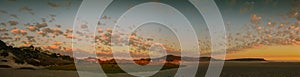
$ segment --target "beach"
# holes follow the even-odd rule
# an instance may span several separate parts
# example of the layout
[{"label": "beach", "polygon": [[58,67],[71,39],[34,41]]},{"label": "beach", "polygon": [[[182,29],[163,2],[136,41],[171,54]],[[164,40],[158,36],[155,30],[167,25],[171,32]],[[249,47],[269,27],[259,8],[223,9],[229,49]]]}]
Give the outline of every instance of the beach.
[{"label": "beach", "polygon": [[[224,65],[222,72],[219,77],[299,77],[300,75],[299,70],[300,72],[300,68],[299,63],[295,62],[226,62]],[[78,73],[75,71],[71,71],[51,70],[45,70],[47,69],[39,70],[35,70],[15,69],[2,69],[4,68],[0,69],[1,75],[1,77],[79,77]],[[162,70],[152,76],[154,77],[173,77],[176,73],[177,69],[176,68],[174,69]],[[196,77],[204,77],[207,70],[208,63],[200,63],[200,67],[198,67],[198,69]],[[134,77],[134,76],[124,73],[118,73],[114,74],[105,74],[109,77]],[[84,75],[89,77],[92,76],[98,76],[96,75],[100,73],[83,72]],[[185,66],[187,67],[182,67],[185,68],[192,68],[194,67]]]}]

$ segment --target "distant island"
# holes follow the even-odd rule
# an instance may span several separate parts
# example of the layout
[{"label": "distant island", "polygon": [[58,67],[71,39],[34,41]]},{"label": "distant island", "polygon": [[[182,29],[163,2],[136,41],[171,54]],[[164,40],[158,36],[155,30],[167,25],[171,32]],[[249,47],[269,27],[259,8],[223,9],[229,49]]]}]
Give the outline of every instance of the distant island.
[{"label": "distant island", "polygon": [[218,59],[215,59],[211,57],[202,57],[198,58],[194,57],[184,57],[172,55],[168,55],[158,58],[154,58],[153,61],[165,60],[164,59],[165,57],[167,62],[171,62],[186,61],[201,61],[199,62],[204,61],[212,61],[210,60],[214,61],[218,61]]},{"label": "distant island", "polygon": [[238,58],[236,59],[229,59],[224,61],[268,61],[263,58]]}]

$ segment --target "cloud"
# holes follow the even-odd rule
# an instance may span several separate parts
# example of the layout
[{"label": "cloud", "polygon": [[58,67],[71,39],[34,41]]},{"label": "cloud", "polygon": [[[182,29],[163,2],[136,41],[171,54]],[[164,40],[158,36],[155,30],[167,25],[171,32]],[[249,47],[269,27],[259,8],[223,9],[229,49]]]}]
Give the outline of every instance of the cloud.
[{"label": "cloud", "polygon": [[14,38],[16,41],[20,40],[21,37],[19,36],[14,36]]},{"label": "cloud", "polygon": [[41,18],[42,22],[46,22],[46,18],[42,17],[44,18]]},{"label": "cloud", "polygon": [[41,48],[48,50],[59,50],[60,48],[60,46],[55,45],[52,45],[48,46],[44,46]]},{"label": "cloud", "polygon": [[72,48],[70,47],[63,47],[64,51],[67,52],[72,52]]},{"label": "cloud", "polygon": [[85,34],[86,39],[87,38],[92,37],[94,36],[91,34]]},{"label": "cloud", "polygon": [[66,29],[66,33],[72,33],[73,31],[73,29]]},{"label": "cloud", "polygon": [[28,12],[32,15],[35,15],[35,13],[33,12]]},{"label": "cloud", "polygon": [[50,45],[49,48],[55,50],[59,50],[60,48],[60,46],[54,45]]},{"label": "cloud", "polygon": [[37,32],[36,33],[43,36],[47,35],[42,31],[39,31]]},{"label": "cloud", "polygon": [[294,18],[298,16],[299,14],[300,13],[296,10],[294,10],[290,12],[289,11],[288,15],[290,18]]},{"label": "cloud", "polygon": [[68,38],[72,39],[73,38],[77,38],[71,34],[68,34],[64,37]]},{"label": "cloud", "polygon": [[38,29],[34,26],[27,26],[27,28],[29,31],[33,31],[32,32],[37,30]]},{"label": "cloud", "polygon": [[98,51],[100,52],[96,52],[97,56],[104,57],[102,56],[109,57],[113,57],[112,52],[106,51]]},{"label": "cloud", "polygon": [[11,37],[5,36],[0,36],[0,40],[13,39]]},{"label": "cloud", "polygon": [[51,7],[55,8],[60,7],[60,5],[56,3],[52,2],[48,2],[47,4]]},{"label": "cloud", "polygon": [[17,18],[19,17],[15,14],[10,14],[11,17]]},{"label": "cloud", "polygon": [[19,34],[20,32],[20,30],[18,29],[13,29],[9,32],[11,32],[15,34]]},{"label": "cloud", "polygon": [[88,27],[86,23],[83,23],[79,25],[79,28],[82,29],[87,29]]},{"label": "cloud", "polygon": [[259,23],[261,21],[262,17],[255,14],[252,14],[250,17],[251,24],[252,23],[256,24]]},{"label": "cloud", "polygon": [[106,31],[111,33],[112,32],[112,28],[106,28]]},{"label": "cloud", "polygon": [[52,33],[52,32],[51,28],[43,28],[42,31],[46,33]]},{"label": "cloud", "polygon": [[26,35],[27,33],[27,31],[25,30],[20,30],[20,32],[22,35]]},{"label": "cloud", "polygon": [[228,5],[233,6],[237,4],[237,0],[228,0],[227,4],[230,4]]},{"label": "cloud", "polygon": [[55,25],[56,27],[61,28],[61,25]]},{"label": "cloud", "polygon": [[4,35],[8,36],[9,34],[10,33],[5,33],[2,35]]},{"label": "cloud", "polygon": [[59,35],[63,34],[63,30],[62,32],[61,28],[51,28],[53,34],[57,36],[58,35]]},{"label": "cloud", "polygon": [[59,45],[63,44],[63,42],[55,41],[57,42],[53,42],[52,45]]},{"label": "cloud", "polygon": [[98,21],[97,25],[107,25],[104,23],[100,23],[102,22]]},{"label": "cloud", "polygon": [[241,14],[242,13],[245,13],[246,12],[254,9],[254,2],[245,2],[240,9]]},{"label": "cloud", "polygon": [[43,46],[42,48],[46,50],[49,49],[49,46]]},{"label": "cloud", "polygon": [[73,48],[72,51],[75,55],[76,53],[76,57],[90,57],[91,53],[92,54],[94,53],[81,49],[77,48]]},{"label": "cloud", "polygon": [[32,45],[32,42],[22,41],[20,42],[24,43],[20,46],[28,46]]},{"label": "cloud", "polygon": [[296,41],[295,44],[300,45],[300,41]]},{"label": "cloud", "polygon": [[300,15],[296,18],[298,21],[299,23],[300,20]]},{"label": "cloud", "polygon": [[63,31],[59,28],[43,28],[42,31],[46,33],[51,33],[55,35],[56,36],[63,34]]},{"label": "cloud", "polygon": [[37,28],[41,28],[49,26],[46,24],[48,23],[42,22],[44,23],[37,23],[36,26]]},{"label": "cloud", "polygon": [[0,8],[0,13],[7,14],[8,12],[4,10],[1,10]]},{"label": "cloud", "polygon": [[29,43],[31,42],[20,45],[22,46],[29,46],[33,44]]},{"label": "cloud", "polygon": [[83,34],[83,32],[77,31],[76,32],[76,33],[82,36]]},{"label": "cloud", "polygon": [[19,24],[17,21],[11,20],[7,22],[12,26],[15,26]]},{"label": "cloud", "polygon": [[36,42],[34,38],[34,36],[27,36],[25,37],[29,40],[28,41],[32,42]]},{"label": "cloud", "polygon": [[3,32],[8,31],[6,28],[0,28],[0,32]]},{"label": "cloud", "polygon": [[0,23],[1,25],[6,26],[7,26],[6,23],[2,23],[4,22]]},{"label": "cloud", "polygon": [[102,33],[104,31],[100,28],[98,29],[97,30],[98,33]]},{"label": "cloud", "polygon": [[110,19],[112,18],[108,16],[105,16],[101,17],[101,19]]},{"label": "cloud", "polygon": [[20,7],[19,11],[24,11],[28,12],[32,11],[32,9],[26,6],[21,8]]},{"label": "cloud", "polygon": [[49,16],[53,18],[54,17],[56,17],[56,15],[54,14],[49,14]]}]

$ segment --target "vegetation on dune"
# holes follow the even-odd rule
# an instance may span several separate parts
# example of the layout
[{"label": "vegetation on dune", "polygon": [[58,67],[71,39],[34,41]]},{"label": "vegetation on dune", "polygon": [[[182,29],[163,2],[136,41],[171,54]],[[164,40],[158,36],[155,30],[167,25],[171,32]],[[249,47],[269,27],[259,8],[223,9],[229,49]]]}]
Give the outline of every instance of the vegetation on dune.
[{"label": "vegetation on dune", "polygon": [[30,64],[36,66],[46,66],[57,65],[61,65],[72,64],[73,62],[73,58],[69,56],[65,55],[63,55],[56,53],[52,53],[48,51],[44,51],[39,47],[30,46],[28,47],[17,47],[7,46],[4,42],[0,40],[0,51],[1,49],[2,53],[0,53],[1,56],[6,57],[10,55],[9,53],[10,53],[14,56],[13,58],[15,62],[15,63],[19,64],[23,64],[25,63]]}]

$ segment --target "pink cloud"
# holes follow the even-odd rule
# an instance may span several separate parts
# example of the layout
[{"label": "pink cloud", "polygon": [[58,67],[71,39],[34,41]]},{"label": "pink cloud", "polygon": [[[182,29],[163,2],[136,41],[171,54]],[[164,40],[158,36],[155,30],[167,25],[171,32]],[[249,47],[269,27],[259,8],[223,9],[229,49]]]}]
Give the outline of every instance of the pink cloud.
[{"label": "pink cloud", "polygon": [[260,22],[262,18],[262,17],[255,14],[253,14],[250,16],[250,20],[252,23],[256,23],[255,24]]},{"label": "pink cloud", "polygon": [[63,42],[55,41],[57,42],[53,42],[52,45],[59,45],[63,44]]},{"label": "pink cloud", "polygon": [[31,31],[36,31],[38,29],[34,26],[28,26],[27,29]]},{"label": "pink cloud", "polygon": [[19,34],[20,32],[20,30],[18,29],[13,29],[9,32],[11,32],[15,34]]},{"label": "pink cloud", "polygon": [[27,33],[27,31],[25,30],[20,30],[20,32],[22,35],[26,35]]}]

